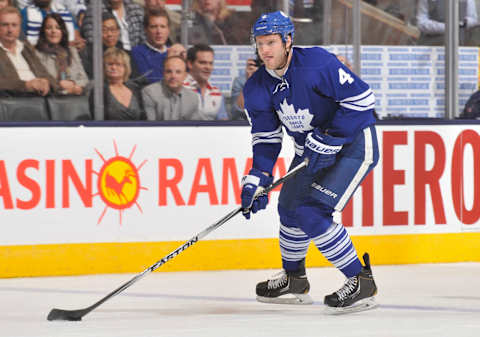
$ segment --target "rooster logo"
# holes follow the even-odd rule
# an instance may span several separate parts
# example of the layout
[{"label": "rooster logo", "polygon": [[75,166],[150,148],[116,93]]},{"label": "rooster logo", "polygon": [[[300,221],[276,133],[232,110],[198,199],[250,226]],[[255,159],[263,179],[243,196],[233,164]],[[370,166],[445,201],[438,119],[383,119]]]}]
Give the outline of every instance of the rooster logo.
[{"label": "rooster logo", "polygon": [[148,189],[140,185],[139,171],[147,161],[145,159],[138,167],[131,161],[136,149],[135,145],[128,158],[119,154],[116,142],[114,144],[115,156],[107,160],[96,148],[95,150],[104,163],[99,172],[95,172],[98,176],[97,186],[99,192],[93,196],[99,195],[102,200],[106,205],[98,221],[99,225],[109,208],[118,209],[120,218],[120,224],[122,224],[122,212],[135,204],[140,212],[143,212],[137,201],[140,191]]},{"label": "rooster logo", "polygon": [[118,198],[118,204],[125,204],[129,202],[127,196],[123,193],[124,185],[127,183],[132,184],[136,182],[137,176],[131,169],[126,169],[121,181],[117,181],[117,180],[113,174],[107,172],[105,178],[105,186],[106,192],[109,196],[113,196]]}]

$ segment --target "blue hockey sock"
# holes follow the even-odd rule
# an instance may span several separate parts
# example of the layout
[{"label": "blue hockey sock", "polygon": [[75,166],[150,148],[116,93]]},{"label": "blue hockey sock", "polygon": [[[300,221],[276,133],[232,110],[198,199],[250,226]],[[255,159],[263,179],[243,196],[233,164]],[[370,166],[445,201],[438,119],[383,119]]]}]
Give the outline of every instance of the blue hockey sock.
[{"label": "blue hockey sock", "polygon": [[303,262],[307,253],[308,248],[310,241],[309,237],[299,228],[280,225],[280,232],[279,237],[283,268],[287,271],[298,271],[302,267],[304,268]]},{"label": "blue hockey sock", "polygon": [[334,223],[328,228],[326,232],[313,238],[314,243],[324,256],[348,278],[355,276],[361,271],[362,265],[359,259],[358,259],[356,251],[346,230],[341,224]]}]

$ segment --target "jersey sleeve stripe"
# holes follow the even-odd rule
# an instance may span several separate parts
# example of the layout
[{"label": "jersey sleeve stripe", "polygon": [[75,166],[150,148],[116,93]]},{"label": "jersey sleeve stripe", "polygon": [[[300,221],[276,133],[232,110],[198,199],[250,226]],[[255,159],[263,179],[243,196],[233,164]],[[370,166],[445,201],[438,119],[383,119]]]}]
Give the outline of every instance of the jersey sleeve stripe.
[{"label": "jersey sleeve stripe", "polygon": [[252,145],[255,145],[261,143],[282,143],[283,137],[283,131],[281,126],[274,130],[275,131],[261,132],[253,133],[252,136]]},{"label": "jersey sleeve stripe", "polygon": [[367,106],[359,106],[351,104],[341,103],[340,105],[345,108],[347,108],[351,110],[364,111],[371,109],[372,109],[376,106],[375,105],[374,103]]},{"label": "jersey sleeve stripe", "polygon": [[282,139],[280,138],[277,138],[273,139],[265,139],[253,140],[252,142],[252,146],[253,146],[260,143],[282,143]]},{"label": "jersey sleeve stripe", "polygon": [[301,156],[303,156],[304,151],[304,147],[303,145],[299,145],[295,140],[294,144],[294,148],[296,155]]},{"label": "jersey sleeve stripe", "polygon": [[256,137],[268,137],[272,135],[279,134],[283,134],[281,126],[279,126],[276,130],[272,131],[261,132],[257,132],[253,133],[253,136]]},{"label": "jersey sleeve stripe", "polygon": [[375,105],[375,97],[374,95],[371,91],[368,96],[358,99],[359,100],[343,101],[339,104],[346,108],[354,110],[363,111],[370,109],[373,109]]},{"label": "jersey sleeve stripe", "polygon": [[348,97],[340,101],[340,103],[345,102],[351,102],[364,99],[366,97],[373,93],[370,88],[368,89],[362,93],[358,95],[350,97]]}]

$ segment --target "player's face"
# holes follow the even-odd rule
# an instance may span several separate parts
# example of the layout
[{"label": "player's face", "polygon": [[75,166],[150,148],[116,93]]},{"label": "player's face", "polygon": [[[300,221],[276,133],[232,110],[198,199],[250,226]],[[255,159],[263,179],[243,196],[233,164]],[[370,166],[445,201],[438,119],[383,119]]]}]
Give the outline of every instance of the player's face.
[{"label": "player's face", "polygon": [[280,67],[285,64],[287,56],[286,49],[284,44],[279,34],[274,34],[272,35],[265,35],[256,37],[256,44],[259,56],[265,65],[269,69],[274,70]]},{"label": "player's face", "polygon": [[152,46],[156,48],[163,48],[167,41],[169,36],[170,31],[169,30],[168,21],[166,17],[152,16],[149,20],[149,24],[145,30],[147,39]]},{"label": "player's face", "polygon": [[168,60],[165,64],[164,69],[164,80],[166,84],[171,90],[175,92],[179,92],[183,85],[184,80],[185,80],[187,75],[185,62],[177,58],[173,58]]},{"label": "player's face", "polygon": [[21,26],[21,19],[17,14],[13,13],[8,13],[0,16],[0,41],[4,45],[15,43],[18,38],[20,34]]},{"label": "player's face", "polygon": [[48,18],[46,22],[45,23],[45,35],[46,39],[49,43],[54,45],[60,43],[63,34],[59,25],[56,20],[52,18]]},{"label": "player's face", "polygon": [[200,82],[207,82],[209,79],[213,70],[214,56],[212,52],[208,51],[198,51],[194,62],[189,62],[190,72],[194,79]]},{"label": "player's face", "polygon": [[113,19],[108,19],[102,22],[102,35],[103,43],[108,47],[115,47],[118,41],[120,35],[120,31],[115,19],[111,18]]}]

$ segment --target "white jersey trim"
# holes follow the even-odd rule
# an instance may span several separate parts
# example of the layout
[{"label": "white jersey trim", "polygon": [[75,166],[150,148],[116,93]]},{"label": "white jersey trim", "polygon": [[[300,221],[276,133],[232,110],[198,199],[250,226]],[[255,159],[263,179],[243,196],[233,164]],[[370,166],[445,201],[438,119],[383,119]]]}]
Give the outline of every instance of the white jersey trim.
[{"label": "white jersey trim", "polygon": [[372,109],[375,107],[375,97],[373,93],[369,88],[365,93],[368,92],[370,93],[366,96],[361,96],[363,95],[355,96],[359,99],[355,99],[349,98],[340,102],[340,105],[346,108],[359,111],[363,111],[367,110]]},{"label": "white jersey trim", "polygon": [[279,126],[276,130],[272,131],[262,132],[253,133],[252,136],[252,146],[261,143],[282,143],[283,139],[283,131],[282,126]]},{"label": "white jersey trim", "polygon": [[357,186],[358,186],[368,170],[369,166],[373,163],[373,147],[372,134],[370,128],[365,128],[363,131],[364,136],[365,148],[365,155],[364,160],[361,165],[359,169],[352,180],[342,196],[339,201],[334,208],[335,210],[340,211],[343,209],[346,203],[350,198]]},{"label": "white jersey trim", "polygon": [[350,102],[360,100],[364,98],[372,93],[371,89],[370,88],[368,89],[362,93],[356,96],[348,97],[338,102],[342,103],[345,102]]},{"label": "white jersey trim", "polygon": [[304,146],[299,144],[294,140],[294,146],[295,154],[301,157],[302,155],[303,157],[304,150]]}]

